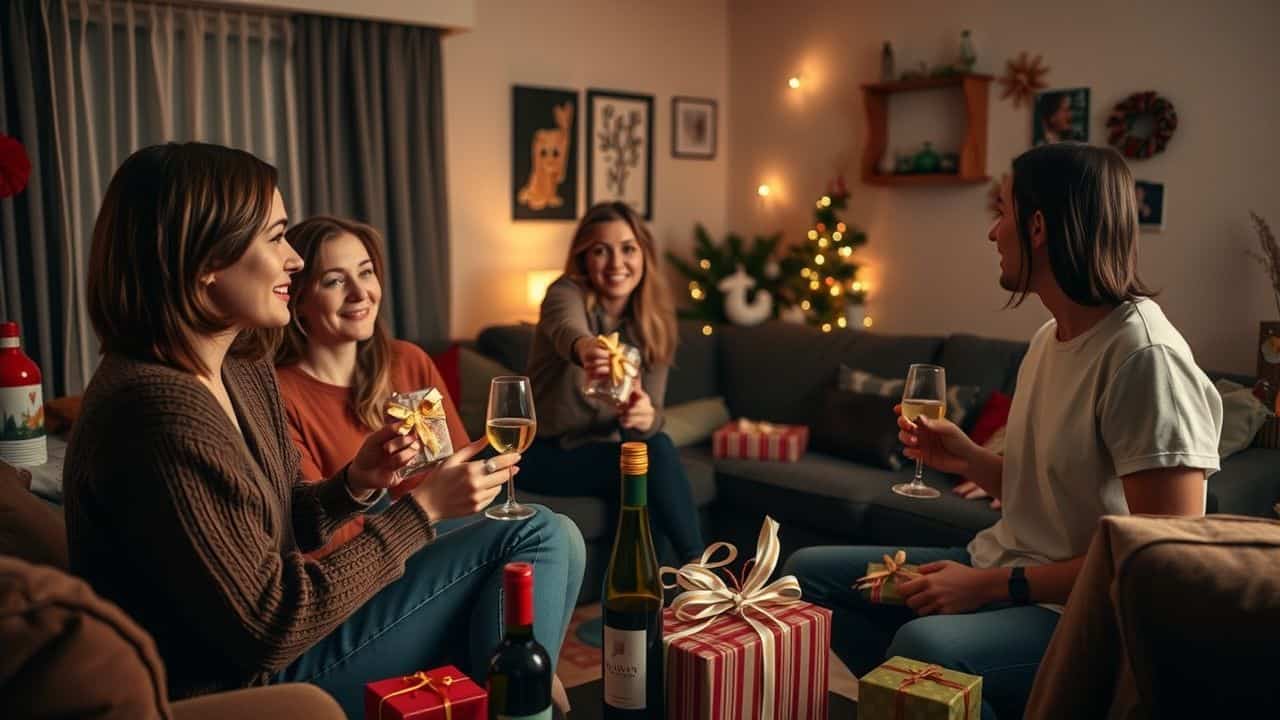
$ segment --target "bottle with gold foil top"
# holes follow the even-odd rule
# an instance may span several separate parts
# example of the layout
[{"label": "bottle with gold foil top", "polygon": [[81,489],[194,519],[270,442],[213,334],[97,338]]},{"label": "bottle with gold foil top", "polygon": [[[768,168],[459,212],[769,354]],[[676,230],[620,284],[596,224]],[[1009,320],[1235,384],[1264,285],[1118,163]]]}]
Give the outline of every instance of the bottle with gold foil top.
[{"label": "bottle with gold foil top", "polygon": [[4,321],[0,326],[0,459],[11,464],[29,466],[46,464],[47,454],[40,369],[22,350],[18,324]]},{"label": "bottle with gold foil top", "polygon": [[662,594],[658,563],[651,533],[647,509],[647,446],[640,442],[628,442],[621,445],[622,502],[616,535],[605,577],[603,600],[603,631],[602,668],[605,718],[662,718],[665,714],[665,699],[663,691]]}]

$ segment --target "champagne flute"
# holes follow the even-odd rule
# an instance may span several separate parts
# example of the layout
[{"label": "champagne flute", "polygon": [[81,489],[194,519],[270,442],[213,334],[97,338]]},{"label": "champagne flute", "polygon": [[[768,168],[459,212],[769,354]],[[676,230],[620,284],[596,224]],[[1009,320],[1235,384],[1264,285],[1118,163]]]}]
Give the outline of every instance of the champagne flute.
[{"label": "champagne flute", "polygon": [[[903,391],[901,407],[903,417],[914,422],[918,417],[922,416],[937,420],[944,419],[946,412],[946,391],[945,370],[940,366],[928,364],[912,364],[909,368]],[[909,497],[927,499],[938,498],[941,492],[925,485],[922,478],[923,470],[923,456],[917,458],[914,476],[911,482],[892,485],[893,492]]]},{"label": "champagne flute", "polygon": [[[486,424],[486,436],[491,446],[499,453],[523,453],[532,443],[536,434],[536,416],[529,378],[522,376],[500,376],[492,379],[491,383]],[[521,505],[515,501],[513,473],[509,470],[507,499],[503,505],[487,509],[484,514],[491,519],[504,520],[522,520],[534,516],[537,511],[533,508]]]}]

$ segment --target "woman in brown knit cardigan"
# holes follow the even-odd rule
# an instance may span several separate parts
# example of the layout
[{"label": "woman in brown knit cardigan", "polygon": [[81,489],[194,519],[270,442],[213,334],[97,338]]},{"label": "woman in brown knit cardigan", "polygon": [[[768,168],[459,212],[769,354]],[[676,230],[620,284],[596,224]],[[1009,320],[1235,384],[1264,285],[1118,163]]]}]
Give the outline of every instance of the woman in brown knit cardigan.
[{"label": "woman in brown knit cardigan", "polygon": [[368,435],[352,462],[327,481],[300,483],[298,452],[290,441],[264,332],[287,324],[290,277],[303,263],[284,238],[286,220],[274,169],[246,152],[189,142],[144,148],[125,161],[109,185],[94,231],[88,286],[89,312],[105,355],[85,395],[83,411],[70,442],[65,470],[68,535],[72,569],[151,632],[166,664],[170,690],[177,696],[283,680],[312,682],[333,693],[350,716],[360,717],[363,683],[452,662],[481,679],[488,655],[501,636],[500,582],[505,561],[534,562],[538,588],[535,616],[543,638],[561,638],[583,574],[582,538],[572,522],[545,509],[523,523],[461,522],[491,502],[519,459],[517,454],[470,462],[484,442],[463,447],[408,494],[366,521],[364,533],[318,561],[302,554],[323,544],[331,531],[376,502],[417,448],[388,425]]}]

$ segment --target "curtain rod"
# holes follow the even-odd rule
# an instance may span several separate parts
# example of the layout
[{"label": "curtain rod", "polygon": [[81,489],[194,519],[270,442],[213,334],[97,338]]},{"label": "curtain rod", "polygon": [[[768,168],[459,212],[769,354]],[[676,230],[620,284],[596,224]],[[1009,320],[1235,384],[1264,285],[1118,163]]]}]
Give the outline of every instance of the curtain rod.
[{"label": "curtain rod", "polygon": [[132,5],[137,12],[137,17],[140,25],[145,25],[149,19],[149,9],[154,8],[170,9],[183,13],[199,13],[206,22],[217,22],[222,15],[243,16],[249,20],[251,27],[266,25],[269,32],[290,21],[294,14],[282,11],[223,4],[198,0],[110,0],[61,0],[61,3],[49,3],[64,5],[70,18],[81,19],[81,8],[87,8],[90,20],[103,21],[109,5],[115,20],[123,16],[126,6]]}]

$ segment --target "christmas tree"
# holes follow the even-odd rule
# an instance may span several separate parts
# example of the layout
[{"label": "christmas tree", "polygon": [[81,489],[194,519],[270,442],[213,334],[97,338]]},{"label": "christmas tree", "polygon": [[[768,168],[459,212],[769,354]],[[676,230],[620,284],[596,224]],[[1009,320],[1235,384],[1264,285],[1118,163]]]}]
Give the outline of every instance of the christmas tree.
[{"label": "christmas tree", "polygon": [[695,259],[691,264],[668,250],[666,257],[688,281],[689,303],[679,311],[680,317],[711,323],[726,323],[725,296],[718,286],[721,280],[735,273],[740,266],[757,284],[748,294],[752,298],[761,290],[768,290],[776,299],[781,288],[781,267],[772,257],[781,240],[781,233],[770,236],[756,236],[748,248],[742,237],[732,233],[728,234],[723,244],[717,245],[703,226],[699,224],[695,228]]},{"label": "christmas tree", "polygon": [[846,209],[849,195],[842,177],[837,177],[830,182],[826,193],[816,201],[813,223],[804,242],[792,246],[780,263],[784,298],[803,312],[806,321],[826,332],[847,326],[846,305],[864,303],[866,295],[865,287],[857,279],[859,265],[852,260],[853,251],[867,242],[865,234],[858,229],[847,226],[837,215],[837,211]]}]

